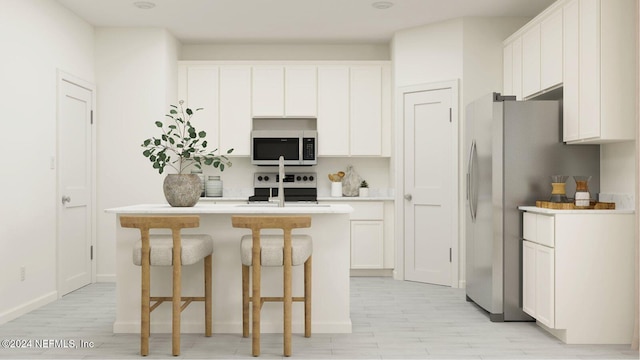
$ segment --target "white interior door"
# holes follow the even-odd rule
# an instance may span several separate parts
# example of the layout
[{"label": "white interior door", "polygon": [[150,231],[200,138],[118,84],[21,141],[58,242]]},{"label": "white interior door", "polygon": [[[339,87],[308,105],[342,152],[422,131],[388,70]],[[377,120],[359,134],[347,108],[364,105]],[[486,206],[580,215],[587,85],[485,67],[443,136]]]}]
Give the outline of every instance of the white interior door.
[{"label": "white interior door", "polygon": [[404,93],[404,178],[405,200],[404,204],[405,240],[404,253],[405,279],[414,281],[451,286],[453,282],[452,277],[452,259],[457,223],[455,219],[456,214],[457,168],[457,153],[454,149],[457,145],[457,134],[453,125],[452,106],[452,88],[441,88],[437,89]]},{"label": "white interior door", "polygon": [[61,78],[59,82],[58,107],[58,204],[58,289],[60,296],[64,295],[90,283],[92,279],[92,125],[93,94],[91,90]]}]

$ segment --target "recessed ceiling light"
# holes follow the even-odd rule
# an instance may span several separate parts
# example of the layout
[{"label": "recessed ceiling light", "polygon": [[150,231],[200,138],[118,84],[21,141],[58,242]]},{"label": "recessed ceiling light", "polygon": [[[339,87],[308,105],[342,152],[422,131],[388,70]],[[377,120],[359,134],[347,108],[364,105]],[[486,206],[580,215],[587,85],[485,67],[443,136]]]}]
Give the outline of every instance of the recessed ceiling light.
[{"label": "recessed ceiling light", "polygon": [[372,2],[372,7],[382,10],[387,9],[393,6],[394,4],[394,3],[387,1],[378,1],[373,3]]},{"label": "recessed ceiling light", "polygon": [[133,3],[134,5],[135,6],[140,9],[151,9],[155,7],[156,5],[155,3],[147,1],[137,1]]}]

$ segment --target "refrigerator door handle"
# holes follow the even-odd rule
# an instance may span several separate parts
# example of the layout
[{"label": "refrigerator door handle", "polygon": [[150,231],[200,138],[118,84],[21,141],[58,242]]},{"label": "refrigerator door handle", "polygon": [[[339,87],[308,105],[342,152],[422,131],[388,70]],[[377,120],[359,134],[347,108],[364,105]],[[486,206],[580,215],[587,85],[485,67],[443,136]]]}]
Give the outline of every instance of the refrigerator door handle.
[{"label": "refrigerator door handle", "polygon": [[477,214],[477,205],[478,195],[476,189],[477,185],[475,182],[476,175],[477,157],[477,146],[475,140],[474,140],[471,147],[470,160],[469,165],[470,163],[469,176],[470,180],[468,181],[469,187],[469,202],[471,217],[474,222],[475,222]]}]

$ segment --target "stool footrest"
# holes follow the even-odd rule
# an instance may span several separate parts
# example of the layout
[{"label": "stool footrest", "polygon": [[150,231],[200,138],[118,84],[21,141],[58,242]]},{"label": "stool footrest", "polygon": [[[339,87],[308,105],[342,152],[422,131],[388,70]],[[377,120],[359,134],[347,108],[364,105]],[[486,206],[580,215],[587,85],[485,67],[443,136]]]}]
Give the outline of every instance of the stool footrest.
[{"label": "stool footrest", "polygon": [[[150,312],[151,312],[164,302],[167,301],[169,302],[173,301],[173,297],[149,297],[150,301],[157,301],[150,308]],[[204,297],[181,297],[181,301],[185,302],[181,307],[181,311],[183,311],[191,302],[196,301],[206,301]]]}]

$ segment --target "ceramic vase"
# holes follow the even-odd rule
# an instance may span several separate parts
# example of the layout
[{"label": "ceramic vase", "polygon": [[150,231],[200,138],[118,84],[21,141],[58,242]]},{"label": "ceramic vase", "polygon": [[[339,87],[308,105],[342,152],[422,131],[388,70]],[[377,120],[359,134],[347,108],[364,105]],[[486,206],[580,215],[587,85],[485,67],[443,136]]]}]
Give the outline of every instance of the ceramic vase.
[{"label": "ceramic vase", "polygon": [[200,198],[201,192],[201,181],[197,174],[168,174],[165,178],[163,185],[164,194],[167,201],[172,207],[191,207],[195,205]]}]

